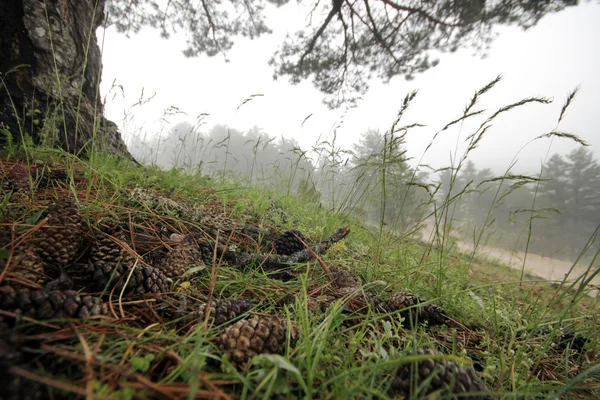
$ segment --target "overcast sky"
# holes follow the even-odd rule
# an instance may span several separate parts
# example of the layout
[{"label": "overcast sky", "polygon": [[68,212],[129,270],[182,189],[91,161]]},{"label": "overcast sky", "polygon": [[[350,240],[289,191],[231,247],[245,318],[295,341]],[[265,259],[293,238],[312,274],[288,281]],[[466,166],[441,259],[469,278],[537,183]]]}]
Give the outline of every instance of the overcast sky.
[{"label": "overcast sky", "polygon": [[[254,41],[240,39],[228,56],[230,62],[226,63],[222,57],[185,58],[182,54],[186,37],[176,35],[167,40],[161,39],[157,30],[147,29],[128,38],[112,29],[98,31],[104,66],[101,90],[106,99],[106,115],[122,128],[126,141],[129,135],[165,135],[171,124],[187,120],[194,124],[200,115],[207,130],[215,124],[224,124],[243,131],[257,125],[271,136],[293,137],[305,148],[311,148],[318,140],[331,139],[335,130],[340,145],[348,148],[369,128],[385,131],[390,127],[405,95],[416,88],[419,92],[404,120],[405,124],[418,122],[428,126],[408,133],[406,144],[414,166],[419,161],[437,167],[449,166],[451,154],[462,155],[464,139],[472,132],[472,125],[459,126],[440,135],[429,150],[424,153],[434,134],[448,122],[458,117],[475,91],[500,74],[504,75],[503,81],[482,101],[481,106],[493,112],[500,107],[530,96],[543,96],[555,99],[551,105],[530,105],[501,117],[469,158],[480,168],[489,167],[502,173],[515,157],[519,160],[514,172],[538,170],[547,152],[564,154],[577,147],[567,139],[537,141],[523,148],[531,139],[555,129],[558,116],[567,94],[578,85],[581,91],[558,129],[576,134],[590,143],[597,159],[600,154],[600,110],[598,98],[600,91],[600,5],[592,1],[546,17],[535,27],[527,31],[516,28],[501,28],[485,59],[475,55],[469,49],[442,56],[440,64],[410,81],[395,77],[388,85],[376,81],[355,109],[330,111],[321,103],[322,95],[307,82],[292,87],[284,78],[273,82],[273,70],[266,63],[288,31],[293,32],[303,26],[307,9],[294,3],[269,12],[269,24],[275,33]],[[155,97],[142,107],[132,107],[140,98],[143,89],[144,98]],[[164,111],[174,106],[183,113],[163,118]],[[238,108],[242,101],[254,94],[263,94]],[[131,115],[124,121],[124,111]]]}]

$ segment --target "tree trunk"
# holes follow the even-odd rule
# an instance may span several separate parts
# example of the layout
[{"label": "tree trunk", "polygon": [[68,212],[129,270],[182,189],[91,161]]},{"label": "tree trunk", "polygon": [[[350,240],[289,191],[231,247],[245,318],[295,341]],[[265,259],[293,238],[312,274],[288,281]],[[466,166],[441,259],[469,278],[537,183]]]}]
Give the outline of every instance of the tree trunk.
[{"label": "tree trunk", "polygon": [[97,43],[96,28],[103,22],[105,0],[1,0],[0,8],[0,145],[12,141],[23,141],[30,137],[34,143],[60,147],[72,153],[80,154],[95,151],[105,151],[131,159],[116,125],[103,117],[103,105],[100,98],[99,87],[102,66],[100,50]]}]

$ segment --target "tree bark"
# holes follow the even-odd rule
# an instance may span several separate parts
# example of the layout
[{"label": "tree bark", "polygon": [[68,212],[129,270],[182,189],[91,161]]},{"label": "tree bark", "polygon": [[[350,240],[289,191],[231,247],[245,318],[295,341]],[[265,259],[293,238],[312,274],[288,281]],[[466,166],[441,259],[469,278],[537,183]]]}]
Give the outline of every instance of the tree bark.
[{"label": "tree bark", "polygon": [[103,22],[105,0],[2,0],[0,7],[0,145],[13,141],[22,141],[29,137],[36,143],[59,147],[72,153],[80,154],[95,151],[104,151],[132,159],[115,124],[103,117],[103,105],[100,98],[99,87],[102,66],[101,55],[96,36],[96,29]]}]

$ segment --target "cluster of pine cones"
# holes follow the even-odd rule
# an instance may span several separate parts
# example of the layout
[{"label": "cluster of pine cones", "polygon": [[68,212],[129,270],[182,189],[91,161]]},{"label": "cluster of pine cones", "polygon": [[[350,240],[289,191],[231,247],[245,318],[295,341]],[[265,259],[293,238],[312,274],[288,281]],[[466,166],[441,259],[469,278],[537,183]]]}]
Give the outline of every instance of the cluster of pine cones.
[{"label": "cluster of pine cones", "polygon": [[[191,237],[180,237],[151,265],[131,248],[129,233],[115,224],[106,224],[94,234],[90,245],[90,235],[76,203],[68,199],[62,199],[49,206],[34,229],[24,231],[0,230],[0,247],[10,252],[8,259],[2,261],[1,269],[6,272],[0,284],[0,310],[16,316],[20,315],[34,319],[81,318],[109,315],[108,305],[103,301],[110,293],[125,297],[169,292],[173,282],[181,278],[194,266],[213,256],[213,249],[198,245]],[[222,327],[216,341],[219,348],[234,367],[242,370],[256,354],[284,354],[288,348],[293,348],[298,338],[298,331],[292,322],[273,315],[255,315],[245,318],[252,305],[247,299],[223,299],[196,304],[196,311],[186,316],[184,320],[204,321]],[[448,319],[444,310],[410,293],[399,292],[384,300],[363,292],[360,280],[344,267],[334,266],[329,270],[331,283],[329,292],[308,299],[310,307],[316,310],[325,308],[334,302],[341,301],[349,311],[360,311],[369,308],[390,318],[398,318],[409,328],[419,323],[434,325],[444,324]],[[455,393],[483,392],[484,388],[471,369],[449,361],[431,360],[400,368],[393,374],[392,391],[407,397],[416,386],[428,393],[439,390]],[[307,248],[307,238],[297,230],[289,230],[273,241],[272,252],[282,256],[298,254]],[[295,298],[287,296],[282,302],[290,304]],[[0,329],[10,323],[0,321]]]},{"label": "cluster of pine cones", "polygon": [[[73,263],[81,253],[85,236],[77,205],[68,200],[62,200],[49,207],[40,217],[46,221],[33,231],[20,235],[16,232],[5,230],[0,231],[0,247],[11,252],[3,267],[7,272],[0,285],[0,309],[15,312],[37,319],[45,319],[67,317],[85,317],[98,314],[106,314],[106,307],[100,304],[93,296],[80,294],[70,290],[73,282],[63,271],[64,267]],[[51,277],[58,278],[51,281]]]},{"label": "cluster of pine cones", "polygon": [[[363,291],[360,279],[351,273],[347,266],[330,266],[330,274],[332,285],[329,291],[307,299],[309,308],[316,310],[324,310],[333,303],[339,300],[343,301],[346,309],[357,312],[366,312],[368,308],[377,313],[383,314],[389,318],[401,321],[405,327],[411,328],[421,323],[426,323],[430,326],[442,325],[446,323],[448,318],[444,309],[423,299],[417,295],[407,292],[396,292],[386,300],[369,294]],[[287,296],[282,299],[282,304],[292,304],[296,301],[295,296]]]},{"label": "cluster of pine cones", "polygon": [[[212,256],[212,248],[203,249],[189,237],[179,237],[160,259],[151,265],[130,248],[129,233],[115,225],[106,225],[95,234],[91,246],[86,246],[87,233],[76,203],[65,198],[51,205],[40,217],[41,223],[33,230],[25,233],[0,230],[0,247],[11,253],[5,262],[6,275],[0,284],[0,308],[4,310],[18,310],[24,315],[40,319],[67,317],[85,317],[98,314],[106,314],[106,307],[96,301],[89,295],[79,295],[70,289],[75,287],[91,293],[112,292],[124,296],[165,293],[170,291],[172,282],[182,278],[192,267],[201,265]],[[273,249],[280,254],[292,254],[305,248],[304,242],[290,240],[291,237],[304,238],[298,231],[289,231],[273,242]]]},{"label": "cluster of pine cones", "polygon": [[65,182],[70,178],[65,170],[50,168],[41,162],[37,162],[33,167],[29,168],[21,164],[15,164],[10,167],[0,163],[0,187],[7,192],[11,191],[14,193],[28,193],[35,190],[39,187],[47,187],[57,182]]},{"label": "cluster of pine cones", "polygon": [[[128,233],[116,225],[104,225],[102,229],[95,233],[91,246],[86,239],[89,235],[77,204],[70,199],[62,199],[49,206],[40,216],[40,222],[34,229],[23,231],[0,230],[0,246],[10,254],[0,265],[6,272],[0,286],[0,310],[40,320],[70,317],[85,318],[96,315],[108,316],[108,306],[102,300],[110,293],[126,297],[169,292],[173,282],[179,279],[194,266],[201,265],[207,257],[212,257],[212,248],[209,255],[189,237],[179,237],[160,259],[151,265],[130,248]],[[251,309],[251,303],[244,299],[227,299],[198,304],[198,312],[192,314],[198,321],[208,317],[217,325],[222,325]],[[252,344],[248,349],[260,352],[269,350],[280,351],[281,345],[275,345],[273,340],[279,340],[283,325],[275,318],[263,317],[249,321],[240,321],[242,325],[251,323],[258,336],[265,340],[264,346],[257,344],[253,338],[248,338]],[[304,235],[297,231],[289,231],[273,242],[273,252],[288,255],[306,248]],[[234,331],[227,330],[221,338],[222,347],[226,353],[231,349],[231,338]],[[238,326],[243,333],[239,338],[242,347],[248,330]]]}]

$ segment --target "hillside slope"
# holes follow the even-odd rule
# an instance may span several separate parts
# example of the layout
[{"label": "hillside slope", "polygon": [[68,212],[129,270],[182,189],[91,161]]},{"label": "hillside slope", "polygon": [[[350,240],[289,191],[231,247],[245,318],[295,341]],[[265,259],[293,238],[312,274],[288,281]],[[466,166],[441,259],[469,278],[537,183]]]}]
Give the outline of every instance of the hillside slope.
[{"label": "hillside slope", "polygon": [[548,398],[595,398],[600,396],[597,301],[586,296],[586,285],[561,285],[560,289],[528,277],[523,283],[509,270],[457,253],[448,254],[428,243],[410,242],[369,229],[353,218],[330,214],[317,205],[250,187],[169,171],[125,166],[110,159],[98,158],[84,162],[69,155],[39,150],[26,159],[13,156],[0,161],[2,189],[0,304],[0,397],[7,398],[311,398]]}]

